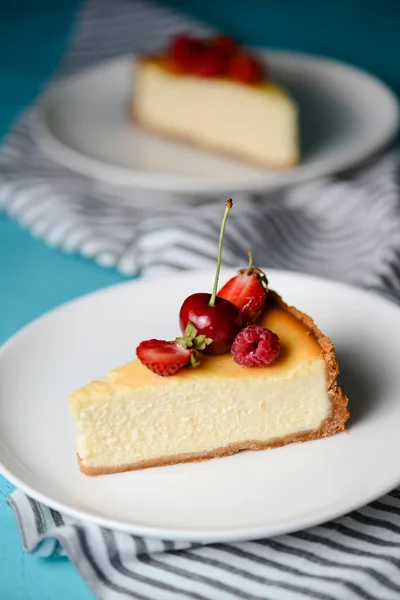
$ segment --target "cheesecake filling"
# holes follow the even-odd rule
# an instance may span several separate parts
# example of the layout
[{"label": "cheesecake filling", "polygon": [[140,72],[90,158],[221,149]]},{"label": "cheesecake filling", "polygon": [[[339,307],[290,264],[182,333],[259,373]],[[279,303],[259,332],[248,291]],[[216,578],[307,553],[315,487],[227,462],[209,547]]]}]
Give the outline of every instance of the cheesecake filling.
[{"label": "cheesecake filling", "polygon": [[185,454],[199,454],[235,444],[244,446],[251,441],[266,443],[292,434],[318,430],[325,419],[330,416],[331,407],[326,388],[326,374],[325,363],[323,358],[303,361],[284,377],[243,377],[211,378],[208,385],[201,379],[189,378],[169,378],[168,385],[147,386],[135,389],[133,396],[124,387],[112,396],[98,396],[82,403],[78,398],[71,402],[71,413],[76,418],[78,428],[77,451],[84,465],[88,467],[114,467],[118,465],[129,465],[141,461]]},{"label": "cheesecake filling", "polygon": [[207,80],[189,76],[178,76],[161,67],[156,63],[147,62],[138,66],[138,83],[134,99],[133,110],[135,118],[145,127],[200,144],[206,147],[245,157],[259,163],[269,163],[281,166],[298,163],[297,112],[294,102],[276,85],[268,82],[257,86],[246,85],[219,78]]}]

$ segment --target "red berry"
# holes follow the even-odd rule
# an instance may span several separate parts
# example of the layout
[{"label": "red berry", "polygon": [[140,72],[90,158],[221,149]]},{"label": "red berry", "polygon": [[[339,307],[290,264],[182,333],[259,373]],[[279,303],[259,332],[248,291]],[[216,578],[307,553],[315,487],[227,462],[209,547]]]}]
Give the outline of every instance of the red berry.
[{"label": "red berry", "polygon": [[183,72],[192,72],[200,55],[204,48],[204,44],[188,35],[183,34],[174,38],[172,42],[168,53],[174,64]]},{"label": "red berry", "polygon": [[266,290],[260,282],[258,275],[254,273],[250,275],[246,275],[246,270],[239,271],[239,274],[229,280],[218,293],[220,297],[229,300],[239,308],[244,323],[255,320],[261,313],[264,307],[266,298]]},{"label": "red berry", "polygon": [[224,74],[226,70],[228,62],[226,55],[217,48],[207,47],[198,56],[193,72],[200,77],[215,77]]},{"label": "red berry", "polygon": [[169,376],[174,374],[190,363],[191,359],[192,351],[184,347],[177,342],[171,342],[162,340],[152,339],[140,343],[136,351],[139,359],[143,365],[156,374],[162,376]]},{"label": "red berry", "polygon": [[262,367],[270,364],[278,357],[280,350],[280,344],[279,337],[274,333],[268,329],[255,325],[250,325],[238,333],[232,345],[231,352],[236,363],[242,366],[249,367]]},{"label": "red berry", "polygon": [[261,313],[265,304],[267,289],[267,280],[265,275],[260,269],[252,267],[252,256],[249,250],[249,264],[248,268],[239,270],[237,275],[229,280],[221,289],[218,293],[218,296],[226,299],[233,303],[241,312],[243,323],[255,320]]},{"label": "red berry", "polygon": [[204,335],[208,338],[212,338],[212,343],[207,346],[205,352],[213,355],[225,353],[229,350],[236,335],[240,329],[241,323],[240,312],[236,306],[227,300],[216,297],[214,306],[209,305],[211,294],[207,293],[198,293],[190,296],[184,301],[180,310],[179,318],[181,331],[184,332],[189,321],[193,323],[198,335]]},{"label": "red berry", "polygon": [[253,84],[260,82],[263,78],[263,66],[256,58],[243,52],[242,53],[238,53],[231,58],[228,68],[228,76],[236,80],[244,83]]},{"label": "red berry", "polygon": [[196,330],[197,335],[204,336],[212,340],[203,350],[210,354],[221,354],[229,350],[234,339],[242,324],[239,309],[231,302],[217,296],[217,289],[221,263],[222,249],[222,245],[226,222],[229,212],[233,204],[230,199],[225,202],[225,209],[222,221],[219,240],[216,272],[212,294],[204,293],[193,294],[186,299],[182,305],[179,316],[181,331],[185,331],[189,321],[193,325]]},{"label": "red berry", "polygon": [[210,45],[215,48],[217,48],[222,51],[223,51],[225,55],[229,56],[229,57],[236,53],[238,49],[238,45],[237,41],[230,37],[225,35],[218,35],[210,40]]}]

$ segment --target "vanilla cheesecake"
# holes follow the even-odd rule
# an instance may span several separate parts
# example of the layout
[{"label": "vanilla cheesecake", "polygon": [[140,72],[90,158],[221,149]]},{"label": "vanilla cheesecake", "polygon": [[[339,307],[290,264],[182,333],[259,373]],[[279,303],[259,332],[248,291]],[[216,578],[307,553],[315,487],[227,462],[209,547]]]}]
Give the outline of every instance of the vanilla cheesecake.
[{"label": "vanilla cheesecake", "polygon": [[[135,122],[147,130],[189,143],[216,152],[237,157],[255,165],[271,168],[290,167],[300,162],[298,112],[296,103],[285,89],[265,76],[260,65],[252,55],[245,54],[238,47],[229,60],[236,61],[231,70],[227,60],[222,60],[214,71],[203,72],[195,61],[181,68],[178,58],[168,55],[141,59],[137,62],[133,95],[131,102],[131,113]],[[197,62],[203,60],[196,55]]]},{"label": "vanilla cheesecake", "polygon": [[235,363],[230,353],[204,357],[199,368],[183,370],[171,377],[160,377],[149,370],[137,359],[112,371],[104,378],[93,382],[72,394],[69,399],[71,413],[77,424],[77,451],[80,470],[87,475],[105,474],[231,455],[241,450],[260,450],[329,436],[344,430],[348,418],[347,399],[337,384],[338,367],[332,343],[316,326],[310,317],[292,307],[288,307],[275,292],[269,291],[264,311],[257,322],[280,336],[281,354],[271,365],[260,368],[244,368]]}]

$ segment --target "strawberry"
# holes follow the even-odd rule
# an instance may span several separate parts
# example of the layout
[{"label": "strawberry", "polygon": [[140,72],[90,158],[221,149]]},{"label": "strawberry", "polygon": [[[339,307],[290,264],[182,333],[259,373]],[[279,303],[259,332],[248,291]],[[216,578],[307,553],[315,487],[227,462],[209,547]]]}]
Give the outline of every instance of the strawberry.
[{"label": "strawberry", "polygon": [[140,343],[136,350],[137,356],[144,366],[156,374],[163,377],[173,375],[185,367],[197,367],[200,363],[198,359],[198,355],[197,350],[203,350],[213,341],[204,335],[198,335],[196,330],[192,323],[189,322],[183,336],[173,341],[169,341],[154,339],[147,340]]},{"label": "strawberry", "polygon": [[259,316],[263,309],[265,304],[268,282],[266,276],[260,269],[253,267],[253,260],[251,252],[248,250],[249,258],[249,266],[245,269],[239,270],[237,275],[229,280],[221,289],[217,295],[233,303],[241,312],[241,316],[244,323],[253,321]]},{"label": "strawberry", "polygon": [[173,342],[155,339],[145,341],[141,342],[137,348],[137,355],[140,361],[150,370],[156,374],[162,376],[169,376],[174,374],[190,363],[192,353],[189,349],[185,349],[177,342]]}]

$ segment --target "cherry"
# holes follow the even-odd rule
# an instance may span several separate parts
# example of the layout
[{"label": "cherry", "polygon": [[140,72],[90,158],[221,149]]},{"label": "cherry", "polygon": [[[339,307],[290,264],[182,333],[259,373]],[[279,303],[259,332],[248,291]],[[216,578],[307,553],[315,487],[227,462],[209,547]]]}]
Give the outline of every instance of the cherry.
[{"label": "cherry", "polygon": [[204,293],[197,293],[190,296],[184,301],[180,310],[179,319],[181,331],[184,332],[189,321],[193,324],[197,331],[197,335],[206,335],[206,337],[212,339],[212,343],[206,347],[205,352],[213,355],[225,353],[229,350],[235,337],[241,328],[241,321],[240,310],[231,302],[217,296],[218,281],[220,272],[223,237],[227,218],[232,205],[232,200],[227,200],[225,204],[226,207],[221,227],[218,249],[217,267],[213,290],[212,294]]},{"label": "cherry", "polygon": [[206,353],[215,355],[227,352],[230,348],[234,339],[239,331],[241,326],[240,312],[234,304],[229,301],[217,296],[213,305],[210,305],[212,295],[208,293],[195,293],[188,297],[182,305],[179,316],[181,329],[183,332],[189,321],[193,324],[199,334],[204,335],[213,340],[211,344],[204,349]]}]

